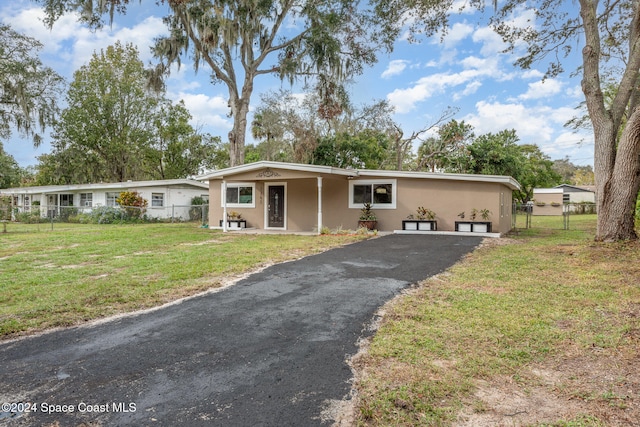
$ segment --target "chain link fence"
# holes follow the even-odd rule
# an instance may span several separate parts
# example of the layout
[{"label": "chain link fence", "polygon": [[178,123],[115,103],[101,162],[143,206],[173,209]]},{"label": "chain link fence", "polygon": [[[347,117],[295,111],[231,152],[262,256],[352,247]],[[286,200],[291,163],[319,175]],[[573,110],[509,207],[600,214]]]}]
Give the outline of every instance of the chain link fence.
[{"label": "chain link fence", "polygon": [[512,226],[513,230],[536,228],[558,229],[569,230],[574,228],[571,220],[597,214],[595,203],[588,202],[553,204],[537,204],[530,202],[526,204],[514,204],[512,219]]},{"label": "chain link fence", "polygon": [[208,225],[208,217],[209,205],[204,203],[199,205],[175,205],[160,207],[110,206],[83,207],[71,206],[50,206],[42,207],[38,205],[23,206],[19,205],[0,205],[0,219],[3,223],[2,229],[6,229],[7,223],[36,224],[42,224],[51,223],[52,227],[56,224],[80,224],[165,223],[190,222],[199,224],[204,227]]}]

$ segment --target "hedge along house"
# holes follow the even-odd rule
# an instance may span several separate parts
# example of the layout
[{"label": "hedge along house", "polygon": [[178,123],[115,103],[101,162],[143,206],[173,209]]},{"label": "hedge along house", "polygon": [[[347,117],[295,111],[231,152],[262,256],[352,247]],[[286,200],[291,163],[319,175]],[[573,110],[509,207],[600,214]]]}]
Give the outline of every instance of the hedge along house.
[{"label": "hedge along house", "polygon": [[210,209],[209,214],[209,226],[221,226],[226,230],[230,223],[222,220],[239,214],[248,228],[297,232],[320,232],[321,227],[356,229],[363,203],[370,202],[377,217],[377,229],[382,232],[402,229],[402,222],[409,215],[415,215],[418,207],[423,206],[435,212],[439,231],[454,231],[458,215],[463,212],[468,220],[473,210],[489,210],[493,232],[503,234],[512,229],[512,192],[521,188],[512,177],[499,176],[346,169],[322,166],[262,161],[210,172],[197,178],[209,182]]}]

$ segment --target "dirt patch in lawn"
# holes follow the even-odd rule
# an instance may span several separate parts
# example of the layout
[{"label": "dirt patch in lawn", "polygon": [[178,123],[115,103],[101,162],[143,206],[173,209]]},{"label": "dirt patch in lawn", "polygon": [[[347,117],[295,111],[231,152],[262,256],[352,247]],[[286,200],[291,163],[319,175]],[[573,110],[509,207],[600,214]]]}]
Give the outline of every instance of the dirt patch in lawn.
[{"label": "dirt patch in lawn", "polygon": [[518,426],[545,425],[566,425],[559,422],[573,422],[581,426],[640,426],[640,357],[619,350],[608,352],[595,348],[590,353],[578,352],[560,357],[543,364],[534,365],[525,369],[516,377],[500,377],[477,381],[475,394],[466,404],[453,425],[461,427]]}]

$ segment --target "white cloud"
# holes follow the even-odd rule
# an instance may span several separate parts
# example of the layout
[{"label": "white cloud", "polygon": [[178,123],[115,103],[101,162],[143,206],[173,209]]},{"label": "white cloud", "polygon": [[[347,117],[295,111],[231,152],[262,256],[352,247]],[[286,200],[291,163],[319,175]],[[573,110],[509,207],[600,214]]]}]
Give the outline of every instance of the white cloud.
[{"label": "white cloud", "polygon": [[483,27],[478,29],[473,33],[472,40],[476,43],[481,44],[480,53],[482,55],[488,57],[494,56],[500,54],[506,47],[506,45],[498,34],[492,29],[488,27]]},{"label": "white cloud", "polygon": [[391,77],[397,75],[401,74],[406,68],[410,62],[406,60],[391,60],[388,65],[381,75],[381,77],[386,79]]},{"label": "white cloud", "polygon": [[574,85],[573,87],[569,87],[565,92],[569,97],[579,99],[580,101],[584,100],[584,94],[580,85]]},{"label": "white cloud", "polygon": [[529,108],[522,104],[516,103],[505,103],[495,102],[491,103],[483,100],[476,103],[476,113],[468,115],[463,119],[473,126],[477,134],[494,133],[509,129],[515,129],[520,139],[525,142],[541,144],[541,143],[550,141],[554,133],[554,127],[551,126],[551,118],[555,110],[546,107],[541,109]]},{"label": "white cloud", "polygon": [[538,70],[532,69],[528,70],[524,70],[519,76],[523,79],[536,79],[540,80],[543,78],[544,74]]},{"label": "white cloud", "polygon": [[567,156],[576,164],[586,165],[589,164],[593,165],[593,134],[577,134],[573,132],[566,131],[561,133],[552,141],[548,143],[542,144],[540,149],[552,158],[563,158]]},{"label": "white cloud", "polygon": [[450,12],[455,13],[465,14],[469,14],[473,15],[477,12],[475,7],[469,5],[468,0],[454,0],[452,4],[449,9]]},{"label": "white cloud", "polygon": [[226,131],[232,128],[232,123],[226,116],[228,110],[228,103],[226,99],[219,95],[212,97],[202,94],[181,93],[171,97],[176,101],[183,100],[186,106],[193,118],[191,124],[196,127],[203,126],[206,131],[211,131],[215,133]]},{"label": "white cloud", "polygon": [[561,158],[567,155],[571,158],[580,159],[581,164],[591,164],[593,160],[593,136],[588,133],[578,134],[564,130],[560,126],[576,112],[571,108],[567,107],[553,108],[545,106],[531,108],[519,103],[507,103],[479,101],[476,105],[476,112],[465,116],[463,120],[473,126],[476,134],[494,133],[510,129],[515,129],[521,143],[537,144],[542,151],[553,159]]},{"label": "white cloud", "polygon": [[[465,39],[471,34],[473,33],[473,27],[466,23],[456,23],[450,28],[449,28],[446,36],[443,41],[444,47],[447,48],[451,48],[455,46],[460,42]],[[439,36],[435,36],[433,41],[436,43],[439,43]]]},{"label": "white cloud", "polygon": [[561,92],[563,84],[559,80],[555,79],[546,79],[548,80],[534,82],[528,84],[528,88],[527,92],[518,96],[518,99],[523,100],[527,100],[547,98],[551,97]]},{"label": "white cloud", "polygon": [[105,27],[93,32],[78,22],[78,15],[74,13],[65,14],[54,24],[51,30],[44,25],[43,20],[45,15],[43,9],[31,7],[30,8],[8,12],[4,10],[2,20],[8,23],[17,31],[35,38],[43,43],[43,59],[60,73],[69,77],[75,70],[88,63],[94,52],[98,52],[119,40],[123,44],[131,43],[137,47],[142,61],[146,63],[153,58],[149,47],[154,44],[154,38],[167,33],[166,27],[160,18],[151,16],[129,27],[118,26],[114,23],[113,27]]},{"label": "white cloud", "polygon": [[474,93],[482,84],[481,80],[486,78],[497,79],[505,79],[503,73],[499,70],[497,58],[481,58],[469,57],[461,62],[467,68],[457,73],[436,73],[419,79],[412,87],[401,89],[396,89],[387,95],[387,99],[395,108],[397,113],[406,113],[412,111],[415,107],[417,103],[424,101],[435,95],[442,94],[447,90],[461,85],[465,85],[465,89],[461,93],[454,96],[454,100],[459,100],[462,94],[466,93],[469,94]]},{"label": "white cloud", "polygon": [[454,94],[453,99],[455,101],[457,101],[467,96],[475,94],[482,85],[482,83],[478,81],[473,81],[466,85],[466,86],[462,91]]}]

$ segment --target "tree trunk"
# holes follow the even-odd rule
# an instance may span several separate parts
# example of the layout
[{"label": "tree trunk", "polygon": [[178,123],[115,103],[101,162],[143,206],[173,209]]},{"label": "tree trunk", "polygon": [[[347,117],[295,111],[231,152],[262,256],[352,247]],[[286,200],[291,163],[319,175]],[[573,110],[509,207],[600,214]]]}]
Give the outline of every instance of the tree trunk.
[{"label": "tree trunk", "polygon": [[640,108],[636,108],[627,123],[619,143],[614,166],[609,179],[598,184],[598,220],[596,240],[607,242],[622,240],[637,240],[634,215],[635,205],[640,187]]},{"label": "tree trunk", "polygon": [[241,96],[238,96],[237,92],[230,88],[230,105],[233,118],[233,129],[228,133],[229,141],[230,167],[242,165],[245,161],[245,146],[247,126],[247,117],[249,110],[249,104],[253,89],[253,81],[247,77],[242,88]]},{"label": "tree trunk", "polygon": [[[596,240],[606,242],[637,239],[634,227],[634,209],[640,183],[640,108],[635,108],[634,103],[628,104],[634,92],[640,66],[640,39],[633,28],[630,40],[630,54],[617,93],[608,109],[605,105],[600,76],[601,44],[596,10],[598,2],[593,0],[580,0],[580,15],[582,19],[586,44],[583,50],[583,75],[582,86],[594,132],[594,169],[596,185],[598,217],[596,235]],[[623,123],[624,114],[629,107],[630,116],[618,145],[616,145],[618,132]],[[634,16],[638,18],[639,11],[637,3],[634,7]]]}]

